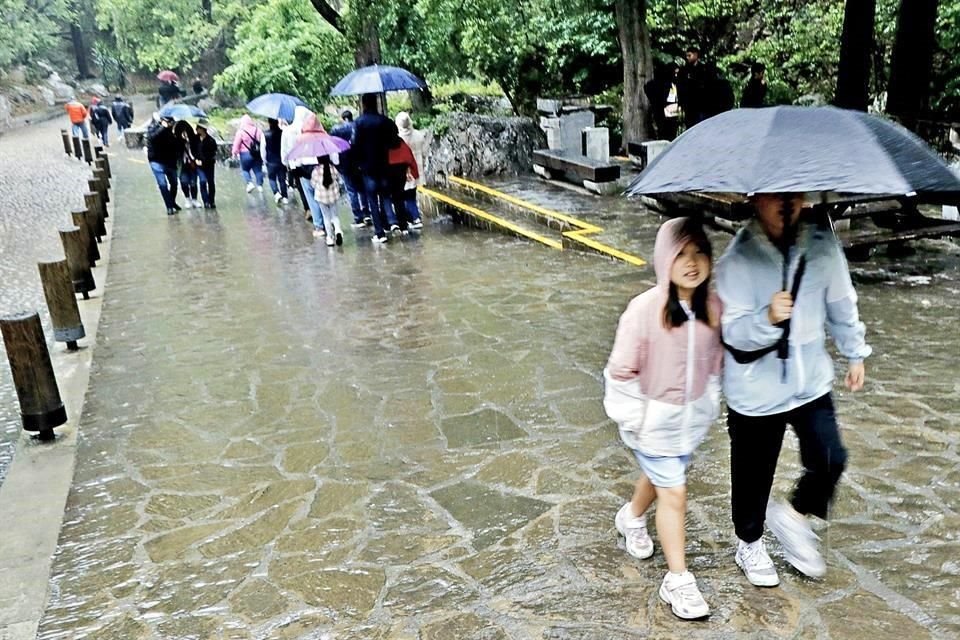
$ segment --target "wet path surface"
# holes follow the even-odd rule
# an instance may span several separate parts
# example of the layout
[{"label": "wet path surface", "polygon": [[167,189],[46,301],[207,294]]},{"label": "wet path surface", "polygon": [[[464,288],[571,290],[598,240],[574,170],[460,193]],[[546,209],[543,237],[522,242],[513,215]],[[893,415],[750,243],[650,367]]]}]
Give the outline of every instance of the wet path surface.
[{"label": "wet path surface", "polygon": [[[38,260],[63,259],[63,250],[57,229],[71,222],[70,210],[84,206],[83,193],[87,191],[87,179],[93,176],[87,164],[65,156],[59,131],[66,121],[65,117],[3,133],[0,137],[0,284],[0,316],[24,310],[39,311],[49,346],[53,346],[53,337],[37,267]],[[2,341],[0,341],[0,426],[0,483],[12,458],[21,427],[19,408]]]},{"label": "wet path surface", "polygon": [[[869,362],[866,394],[837,393],[851,461],[827,532],[829,576],[820,583],[802,579],[776,558],[783,586],[765,591],[751,587],[733,565],[726,435],[718,423],[699,453],[690,477],[689,562],[714,613],[705,623],[679,623],[655,595],[666,565],[660,552],[646,562],[633,561],[617,544],[613,513],[630,493],[636,470],[601,408],[600,376],[618,317],[630,296],[652,284],[650,270],[431,221],[422,236],[376,248],[364,237],[333,250],[314,240],[298,212],[283,213],[242,191],[235,172],[219,173],[220,209],[165,216],[145,164],[114,160],[116,216],[110,274],[77,463],[40,638],[427,639],[843,638],[855,639],[955,637],[960,633],[960,460],[957,455],[960,390],[955,362],[960,338],[949,320],[959,315],[960,255],[955,245],[934,242],[900,268],[885,260],[857,270],[863,313],[876,354]],[[617,201],[551,191],[550,207],[589,217],[636,216],[623,247],[649,258],[657,220]],[[788,440],[775,489],[782,495],[798,472],[795,442]],[[508,180],[495,186],[528,196],[542,184]]]}]

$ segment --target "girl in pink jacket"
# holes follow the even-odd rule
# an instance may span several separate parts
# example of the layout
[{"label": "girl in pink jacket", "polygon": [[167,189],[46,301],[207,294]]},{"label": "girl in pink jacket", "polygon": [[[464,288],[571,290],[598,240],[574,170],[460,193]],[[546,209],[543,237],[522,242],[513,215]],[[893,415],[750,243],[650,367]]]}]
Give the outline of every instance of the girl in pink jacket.
[{"label": "girl in pink jacket", "polygon": [[646,511],[657,500],[656,527],[669,568],[658,593],[680,619],[697,619],[709,615],[709,609],[685,563],[686,468],[694,451],[719,413],[720,379],[723,353],[720,338],[720,300],[709,288],[712,248],[700,224],[689,218],[675,218],[660,226],[653,256],[658,285],[633,299],[620,319],[612,351],[605,372],[604,410],[618,425],[622,441],[631,449],[642,470],[631,500],[616,513],[615,528],[625,537],[627,553],[641,560],[653,556],[653,543],[646,529]]}]

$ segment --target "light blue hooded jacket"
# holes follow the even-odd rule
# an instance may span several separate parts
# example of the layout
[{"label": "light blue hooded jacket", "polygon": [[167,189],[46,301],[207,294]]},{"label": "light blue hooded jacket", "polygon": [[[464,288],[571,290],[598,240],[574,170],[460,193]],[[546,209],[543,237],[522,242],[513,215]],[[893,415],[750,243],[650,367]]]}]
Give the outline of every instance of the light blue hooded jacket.
[{"label": "light blue hooded jacket", "polygon": [[[831,392],[834,380],[833,362],[825,347],[825,329],[829,331],[840,353],[851,362],[861,361],[872,353],[865,341],[865,327],[858,317],[857,300],[841,245],[831,228],[801,222],[797,241],[790,254],[790,283],[793,279],[801,254],[806,255],[806,267],[792,313],[786,381],[782,379],[783,362],[774,351],[749,364],[738,364],[729,352],[725,354],[723,388],[728,406],[740,414],[751,416],[765,416],[789,411]],[[721,322],[724,341],[732,347],[745,351],[753,351],[775,344],[783,331],[769,323],[768,310],[773,295],[782,289],[782,254],[767,237],[757,220],[753,219],[738,233],[716,265],[716,286],[723,305]]]}]

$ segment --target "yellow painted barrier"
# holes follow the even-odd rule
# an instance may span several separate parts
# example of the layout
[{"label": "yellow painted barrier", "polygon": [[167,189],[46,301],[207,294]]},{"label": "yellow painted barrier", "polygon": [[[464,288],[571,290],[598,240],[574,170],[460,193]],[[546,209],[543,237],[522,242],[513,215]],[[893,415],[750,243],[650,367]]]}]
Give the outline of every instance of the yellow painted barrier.
[{"label": "yellow painted barrier", "polygon": [[558,212],[536,205],[489,187],[456,176],[448,177],[449,181],[527,210],[546,219],[562,222],[576,229],[562,232],[563,237],[580,244],[600,253],[635,266],[642,266],[647,263],[643,259],[587,237],[602,232],[602,228],[569,215]]}]

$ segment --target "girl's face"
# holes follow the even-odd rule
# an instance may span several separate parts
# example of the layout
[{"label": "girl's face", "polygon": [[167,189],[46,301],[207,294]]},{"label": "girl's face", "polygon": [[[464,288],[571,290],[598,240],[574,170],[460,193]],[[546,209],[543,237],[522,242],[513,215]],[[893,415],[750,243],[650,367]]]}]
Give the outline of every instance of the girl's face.
[{"label": "girl's face", "polygon": [[710,261],[708,255],[702,251],[695,242],[687,241],[672,265],[670,276],[671,282],[676,286],[682,298],[686,294],[690,294],[710,276]]}]

